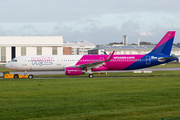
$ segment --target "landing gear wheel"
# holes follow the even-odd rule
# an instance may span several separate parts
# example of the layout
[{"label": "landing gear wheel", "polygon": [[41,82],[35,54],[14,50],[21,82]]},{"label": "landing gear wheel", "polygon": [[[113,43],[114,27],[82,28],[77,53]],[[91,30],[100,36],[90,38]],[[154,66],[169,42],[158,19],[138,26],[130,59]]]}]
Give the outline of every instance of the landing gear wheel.
[{"label": "landing gear wheel", "polygon": [[89,74],[89,78],[93,78],[95,76],[93,74]]},{"label": "landing gear wheel", "polygon": [[17,75],[16,73],[14,76],[14,79],[18,79],[19,77],[18,73]]},{"label": "landing gear wheel", "polygon": [[29,79],[33,79],[33,75],[31,73],[28,77]]}]

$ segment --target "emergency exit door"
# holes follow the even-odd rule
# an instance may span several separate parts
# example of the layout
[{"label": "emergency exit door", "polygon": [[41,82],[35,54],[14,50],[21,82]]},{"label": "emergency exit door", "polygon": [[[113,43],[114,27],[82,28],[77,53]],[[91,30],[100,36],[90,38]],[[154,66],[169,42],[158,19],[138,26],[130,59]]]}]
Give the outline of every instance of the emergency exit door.
[{"label": "emergency exit door", "polygon": [[147,65],[151,64],[151,58],[148,54],[146,57],[146,63]]}]

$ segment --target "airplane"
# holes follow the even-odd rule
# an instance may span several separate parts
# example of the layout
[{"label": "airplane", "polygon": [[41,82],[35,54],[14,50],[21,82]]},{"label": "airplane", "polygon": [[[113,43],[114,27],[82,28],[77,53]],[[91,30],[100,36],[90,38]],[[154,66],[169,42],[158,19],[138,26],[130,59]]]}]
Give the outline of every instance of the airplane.
[{"label": "airplane", "polygon": [[[122,70],[132,70],[136,69],[145,68],[161,64],[163,64],[176,60],[178,60],[178,57],[170,55],[174,38],[175,34],[175,31],[168,31],[165,35],[161,40],[150,53],[146,54],[132,55],[131,54],[125,55],[114,55],[115,51],[114,51],[108,55],[48,55],[50,56],[44,55],[24,56],[20,56],[15,58],[10,62],[5,65],[5,67],[12,70],[25,71],[65,71],[66,76],[67,75],[79,75],[87,73],[89,74],[89,78],[93,78],[94,77],[93,72],[97,71]],[[33,74],[28,77],[33,78]]]}]

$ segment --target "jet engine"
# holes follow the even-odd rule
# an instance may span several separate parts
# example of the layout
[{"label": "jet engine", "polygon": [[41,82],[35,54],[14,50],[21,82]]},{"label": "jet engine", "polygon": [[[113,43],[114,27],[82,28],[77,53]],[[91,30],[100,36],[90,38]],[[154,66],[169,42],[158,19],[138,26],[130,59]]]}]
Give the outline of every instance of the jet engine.
[{"label": "jet engine", "polygon": [[65,70],[65,74],[68,75],[78,75],[85,74],[85,71],[80,68],[72,67],[66,67]]}]

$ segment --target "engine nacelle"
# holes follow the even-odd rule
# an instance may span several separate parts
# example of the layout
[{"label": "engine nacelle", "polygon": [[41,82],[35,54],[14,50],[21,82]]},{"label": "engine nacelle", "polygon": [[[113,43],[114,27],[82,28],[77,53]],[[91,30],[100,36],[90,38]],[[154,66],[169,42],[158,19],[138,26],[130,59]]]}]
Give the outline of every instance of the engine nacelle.
[{"label": "engine nacelle", "polygon": [[71,67],[67,67],[66,69],[65,67],[65,74],[68,75],[78,75],[85,74],[85,71],[80,68]]}]

